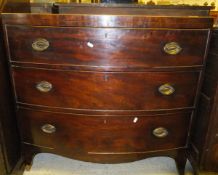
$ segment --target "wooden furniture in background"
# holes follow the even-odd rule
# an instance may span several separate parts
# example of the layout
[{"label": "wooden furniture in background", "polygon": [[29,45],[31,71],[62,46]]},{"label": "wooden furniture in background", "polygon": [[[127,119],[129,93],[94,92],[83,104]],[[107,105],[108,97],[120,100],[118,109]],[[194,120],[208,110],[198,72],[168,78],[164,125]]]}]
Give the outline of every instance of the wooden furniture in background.
[{"label": "wooden furniture in background", "polygon": [[[6,60],[5,47],[3,40],[3,31],[1,26],[0,29],[0,175],[4,175],[12,173],[20,159],[21,154],[20,153],[20,141],[17,126],[17,122],[15,114],[15,109],[12,90],[12,87],[10,83],[10,79],[8,67],[8,64]],[[2,2],[0,2],[0,11],[1,13],[2,6]]]},{"label": "wooden furniture in background", "polygon": [[215,27],[212,32],[212,36],[211,40],[209,53],[207,61],[205,78],[203,83],[203,87],[201,92],[200,101],[197,112],[196,122],[192,134],[192,138],[190,148],[190,154],[192,163],[195,168],[197,172],[218,172],[218,31]]}]

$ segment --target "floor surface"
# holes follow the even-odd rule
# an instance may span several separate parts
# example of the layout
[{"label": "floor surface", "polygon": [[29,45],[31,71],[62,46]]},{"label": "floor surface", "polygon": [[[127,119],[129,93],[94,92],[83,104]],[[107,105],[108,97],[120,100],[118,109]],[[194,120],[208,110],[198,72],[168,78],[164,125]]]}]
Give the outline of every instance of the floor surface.
[{"label": "floor surface", "polygon": [[[39,154],[35,156],[32,167],[30,171],[25,171],[24,175],[178,175],[175,163],[173,159],[165,157],[150,158],[134,162],[129,163],[117,164],[104,164],[88,163],[80,161],[70,159],[55,155],[51,154],[46,154],[42,153],[44,154]],[[187,163],[186,170],[186,175],[192,175],[192,171],[191,167],[189,163]]]}]

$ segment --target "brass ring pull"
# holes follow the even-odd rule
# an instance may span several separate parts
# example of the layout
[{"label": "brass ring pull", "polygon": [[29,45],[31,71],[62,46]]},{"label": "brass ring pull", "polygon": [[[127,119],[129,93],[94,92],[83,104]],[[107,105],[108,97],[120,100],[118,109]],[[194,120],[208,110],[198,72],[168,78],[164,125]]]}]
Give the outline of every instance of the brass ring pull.
[{"label": "brass ring pull", "polygon": [[44,93],[48,92],[52,90],[52,84],[46,81],[42,81],[38,83],[37,82],[36,89],[40,91],[40,92],[44,92]]},{"label": "brass ring pull", "polygon": [[56,132],[56,127],[50,124],[46,124],[42,126],[41,129],[44,133],[52,134],[52,133]]},{"label": "brass ring pull", "polygon": [[164,84],[160,86],[158,90],[162,95],[166,95],[167,96],[173,94],[175,91],[174,87],[169,84]]},{"label": "brass ring pull", "polygon": [[165,44],[164,48],[163,48],[165,53],[169,54],[170,55],[176,55],[182,51],[182,49],[178,43],[174,42],[170,42],[166,44]]},{"label": "brass ring pull", "polygon": [[153,135],[158,138],[163,138],[167,137],[169,133],[167,129],[162,127],[160,127],[153,130]]},{"label": "brass ring pull", "polygon": [[46,50],[47,48],[48,50],[49,45],[49,41],[43,38],[39,38],[35,40],[32,44],[32,48],[36,51],[37,51],[41,52]]}]

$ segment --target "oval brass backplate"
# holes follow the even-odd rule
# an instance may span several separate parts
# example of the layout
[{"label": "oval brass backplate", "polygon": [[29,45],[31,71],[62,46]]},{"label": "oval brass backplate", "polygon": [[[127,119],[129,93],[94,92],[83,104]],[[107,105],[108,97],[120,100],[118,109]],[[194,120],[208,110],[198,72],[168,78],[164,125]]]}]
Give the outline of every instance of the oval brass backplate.
[{"label": "oval brass backplate", "polygon": [[41,92],[46,92],[44,93],[51,91],[52,87],[52,84],[50,82],[44,81],[40,81],[42,82],[37,83],[36,88],[38,90]]},{"label": "oval brass backplate", "polygon": [[47,48],[48,50],[49,45],[50,45],[48,40],[47,40],[43,38],[39,38],[35,40],[32,44],[32,48],[36,51],[37,51],[41,52],[46,50]]},{"label": "oval brass backplate", "polygon": [[174,87],[172,85],[168,84],[165,84],[161,85],[158,89],[158,90],[162,95],[166,95],[167,96],[173,94],[175,91]]},{"label": "oval brass backplate", "polygon": [[158,138],[164,138],[168,136],[168,134],[169,134],[167,129],[163,127],[159,127],[153,130],[153,135]]},{"label": "oval brass backplate", "polygon": [[182,49],[178,43],[174,42],[168,42],[170,43],[165,44],[164,48],[163,48],[165,53],[166,53],[170,55],[175,55],[179,54],[182,50]]},{"label": "oval brass backplate", "polygon": [[56,127],[54,125],[48,124],[46,124],[42,126],[41,129],[44,133],[52,134],[52,133],[56,132]]}]

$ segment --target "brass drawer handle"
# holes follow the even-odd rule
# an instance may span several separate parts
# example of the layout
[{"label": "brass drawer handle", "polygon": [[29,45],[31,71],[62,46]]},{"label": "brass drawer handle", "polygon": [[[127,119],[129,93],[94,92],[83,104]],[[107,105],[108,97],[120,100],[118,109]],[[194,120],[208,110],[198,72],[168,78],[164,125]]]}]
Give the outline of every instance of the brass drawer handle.
[{"label": "brass drawer handle", "polygon": [[37,51],[41,52],[46,50],[47,48],[48,50],[49,45],[50,45],[48,40],[47,40],[43,38],[39,38],[35,40],[32,44],[32,48],[36,51]]},{"label": "brass drawer handle", "polygon": [[52,90],[52,84],[46,81],[42,81],[38,83],[37,82],[36,89],[40,91],[40,92],[44,92],[44,93],[48,92]]},{"label": "brass drawer handle", "polygon": [[165,44],[164,48],[163,48],[165,52],[166,53],[170,55],[176,55],[182,51],[182,49],[178,43],[174,42],[170,42],[166,44]]},{"label": "brass drawer handle", "polygon": [[166,95],[167,96],[173,94],[175,91],[174,87],[169,84],[164,84],[160,86],[158,90],[162,95]]},{"label": "brass drawer handle", "polygon": [[46,124],[42,126],[41,129],[44,133],[52,134],[52,133],[56,132],[56,127],[50,124]]},{"label": "brass drawer handle", "polygon": [[162,127],[160,127],[153,130],[153,135],[158,138],[164,138],[168,136],[168,134],[169,134],[167,129]]}]

